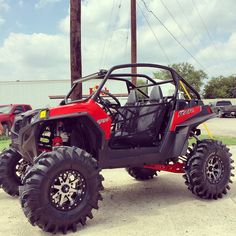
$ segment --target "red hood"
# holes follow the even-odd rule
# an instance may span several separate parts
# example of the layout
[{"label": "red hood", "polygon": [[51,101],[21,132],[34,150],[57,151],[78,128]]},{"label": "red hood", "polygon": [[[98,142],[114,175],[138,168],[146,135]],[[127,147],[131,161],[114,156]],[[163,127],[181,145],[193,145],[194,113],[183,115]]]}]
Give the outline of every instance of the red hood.
[{"label": "red hood", "polygon": [[65,115],[73,113],[84,112],[91,113],[94,111],[94,107],[98,108],[96,107],[98,106],[93,100],[89,100],[89,101],[79,103],[79,102],[56,107],[49,109],[50,113],[50,117],[52,116]]},{"label": "red hood", "polygon": [[0,113],[0,122],[3,121],[8,121],[10,116],[10,114],[4,114]]},{"label": "red hood", "polygon": [[49,109],[49,116],[52,117],[62,116],[67,115],[79,113],[88,113],[94,120],[94,121],[98,123],[103,130],[104,130],[106,139],[108,139],[110,135],[110,131],[111,119],[107,114],[97,103],[90,99],[89,101],[79,103],[79,102],[61,106]]}]

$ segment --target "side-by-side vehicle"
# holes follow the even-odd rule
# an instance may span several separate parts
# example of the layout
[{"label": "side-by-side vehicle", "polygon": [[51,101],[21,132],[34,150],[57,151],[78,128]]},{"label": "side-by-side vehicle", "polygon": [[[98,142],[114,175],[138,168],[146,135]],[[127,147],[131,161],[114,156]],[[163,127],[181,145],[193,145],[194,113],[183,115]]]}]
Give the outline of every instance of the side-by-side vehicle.
[{"label": "side-by-side vehicle", "polygon": [[[87,218],[93,218],[92,209],[98,209],[98,203],[102,198],[101,194],[103,177],[100,172],[102,169],[125,168],[130,175],[136,179],[143,180],[153,178],[157,171],[166,171],[184,174],[185,182],[189,190],[200,198],[209,199],[217,199],[222,197],[230,188],[232,172],[232,160],[228,148],[219,141],[211,139],[199,140],[200,130],[197,126],[216,116],[208,105],[204,105],[197,91],[182,78],[176,71],[169,67],[153,64],[128,64],[115,66],[107,71],[103,70],[99,72],[77,80],[69,93],[58,107],[47,109],[29,111],[16,117],[12,130],[12,145],[0,155],[0,182],[4,190],[11,195],[19,195],[24,214],[32,225],[36,225],[48,232],[59,232],[76,231],[78,223],[85,224]],[[155,80],[149,71],[160,70],[167,74],[163,80]],[[81,84],[84,92],[82,99],[75,99],[75,92]],[[180,96],[187,90],[191,98]],[[134,74],[130,73],[132,67],[136,67],[138,72]],[[189,139],[195,140],[194,145],[189,145]]]}]

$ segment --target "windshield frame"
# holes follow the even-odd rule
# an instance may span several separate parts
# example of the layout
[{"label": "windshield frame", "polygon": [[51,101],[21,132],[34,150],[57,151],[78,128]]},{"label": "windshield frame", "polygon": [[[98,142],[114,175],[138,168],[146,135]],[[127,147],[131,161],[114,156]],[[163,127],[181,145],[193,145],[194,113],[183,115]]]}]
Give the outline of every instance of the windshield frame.
[{"label": "windshield frame", "polygon": [[75,101],[68,102],[68,100],[73,91],[74,91],[75,87],[84,82],[87,81],[94,79],[100,79],[100,77],[99,73],[94,73],[92,74],[91,74],[87,76],[81,78],[74,81],[73,80],[73,85],[71,89],[67,95],[66,95],[64,99],[66,104],[68,104],[81,101],[85,101],[89,99],[90,97],[91,99],[92,94],[84,99],[83,98],[78,100],[73,100]]}]

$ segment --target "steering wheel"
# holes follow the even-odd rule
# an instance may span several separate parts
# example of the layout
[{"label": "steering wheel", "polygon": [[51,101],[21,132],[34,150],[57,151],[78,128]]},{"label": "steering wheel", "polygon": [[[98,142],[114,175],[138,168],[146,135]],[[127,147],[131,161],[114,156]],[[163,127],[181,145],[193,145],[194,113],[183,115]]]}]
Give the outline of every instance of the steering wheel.
[{"label": "steering wheel", "polygon": [[100,101],[100,104],[103,105],[104,109],[113,116],[114,114],[111,109],[117,110],[121,105],[118,99],[112,94],[106,91],[101,90],[103,91],[100,92],[112,98],[115,102],[116,103],[112,103],[107,99],[105,99],[99,95],[98,97]]}]

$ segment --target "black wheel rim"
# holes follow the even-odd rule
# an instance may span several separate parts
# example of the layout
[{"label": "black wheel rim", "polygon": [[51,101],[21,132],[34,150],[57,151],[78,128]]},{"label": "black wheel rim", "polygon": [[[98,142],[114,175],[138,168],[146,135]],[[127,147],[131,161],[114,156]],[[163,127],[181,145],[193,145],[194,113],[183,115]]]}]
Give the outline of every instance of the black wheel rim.
[{"label": "black wheel rim", "polygon": [[224,167],[223,163],[220,158],[220,157],[215,155],[211,157],[210,157],[207,163],[206,168],[206,173],[207,179],[208,179],[210,183],[215,184],[220,182],[223,176],[224,171]]},{"label": "black wheel rim", "polygon": [[67,170],[59,173],[54,179],[50,187],[50,201],[53,206],[57,209],[63,211],[68,211],[73,209],[79,205],[83,200],[86,193],[86,188],[87,190],[85,179],[82,174],[77,171],[73,170]]}]

